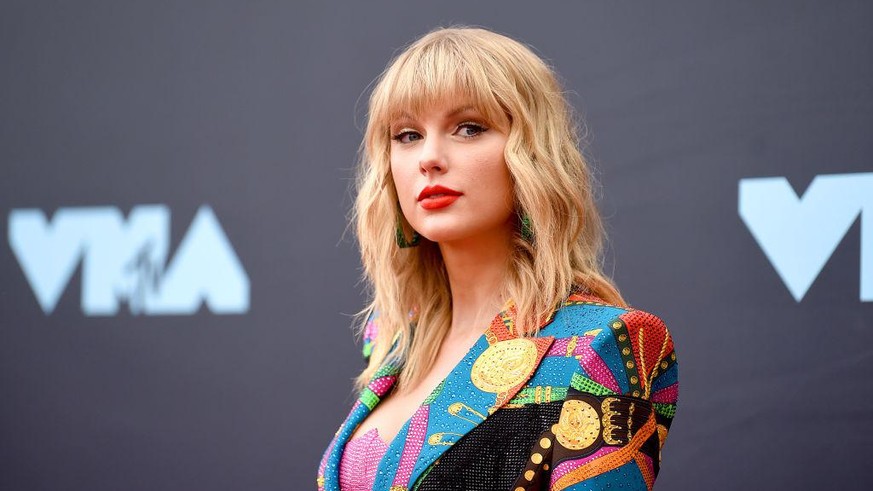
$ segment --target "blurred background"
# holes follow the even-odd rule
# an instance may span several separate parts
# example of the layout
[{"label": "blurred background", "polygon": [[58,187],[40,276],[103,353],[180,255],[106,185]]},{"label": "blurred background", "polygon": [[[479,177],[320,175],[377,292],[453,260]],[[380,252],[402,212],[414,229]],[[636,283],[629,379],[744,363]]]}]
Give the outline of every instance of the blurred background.
[{"label": "blurred background", "polygon": [[680,361],[681,401],[663,456],[657,490],[864,489],[873,432],[873,189],[873,3],[859,1],[655,2],[295,2],[204,2],[4,2],[0,8],[0,229],[5,235],[0,260],[0,490],[255,490],[314,489],[319,457],[354,401],[351,380],[364,365],[349,317],[364,305],[360,266],[352,231],[346,231],[354,163],[365,117],[368,87],[401,47],[433,28],[453,24],[482,25],[529,44],[556,68],[587,130],[585,151],[602,186],[598,202],[610,235],[606,264],[631,305],[661,315],[673,332]]}]

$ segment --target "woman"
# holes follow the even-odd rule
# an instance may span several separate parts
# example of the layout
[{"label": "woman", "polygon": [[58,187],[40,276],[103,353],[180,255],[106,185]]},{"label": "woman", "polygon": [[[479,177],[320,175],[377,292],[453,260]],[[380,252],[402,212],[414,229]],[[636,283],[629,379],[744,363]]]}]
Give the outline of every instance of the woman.
[{"label": "woman", "polygon": [[571,113],[553,72],[523,44],[481,28],[450,28],[433,31],[412,44],[391,63],[371,92],[355,209],[365,276],[372,288],[372,302],[364,312],[364,352],[369,364],[357,380],[361,395],[324,454],[318,477],[319,490],[542,489],[651,489],[658,470],[661,449],[674,413],[677,394],[677,369],[672,341],[661,319],[626,305],[614,284],[600,271],[602,228],[593,197],[590,173],[579,150]]}]

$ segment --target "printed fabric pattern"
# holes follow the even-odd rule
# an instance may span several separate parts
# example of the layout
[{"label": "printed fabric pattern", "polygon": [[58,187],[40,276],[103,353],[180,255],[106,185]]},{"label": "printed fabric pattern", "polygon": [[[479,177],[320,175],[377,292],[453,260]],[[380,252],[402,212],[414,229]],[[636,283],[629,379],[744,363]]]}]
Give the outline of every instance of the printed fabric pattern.
[{"label": "printed fabric pattern", "polygon": [[[560,305],[534,338],[517,337],[514,330],[514,307],[510,301],[467,354],[405,424],[377,465],[372,490],[397,491],[449,489],[480,490],[652,490],[660,467],[661,452],[675,414],[678,397],[678,366],[670,333],[661,318],[643,311],[611,305],[590,294],[575,294]],[[349,491],[340,487],[339,466],[351,434],[393,386],[401,367],[386,364],[372,377],[325,451],[318,472],[317,482],[319,491]],[[365,332],[365,357],[371,351],[379,319],[372,317]]]}]

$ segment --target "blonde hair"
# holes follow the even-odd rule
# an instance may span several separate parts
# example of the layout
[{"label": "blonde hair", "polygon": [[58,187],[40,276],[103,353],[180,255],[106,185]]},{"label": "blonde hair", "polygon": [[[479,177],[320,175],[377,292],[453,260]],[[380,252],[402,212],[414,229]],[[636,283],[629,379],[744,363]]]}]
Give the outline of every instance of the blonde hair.
[{"label": "blonde hair", "polygon": [[384,362],[404,363],[398,382],[401,387],[418,380],[433,362],[451,322],[452,308],[448,278],[438,245],[422,237],[420,246],[400,249],[395,242],[396,224],[400,223],[407,238],[414,232],[400,211],[390,168],[390,123],[400,112],[418,114],[447,97],[471,102],[491,124],[509,131],[504,155],[513,183],[517,216],[529,216],[534,240],[525,240],[518,227],[503,297],[512,299],[516,308],[516,326],[520,335],[534,335],[540,325],[573,290],[582,289],[616,305],[626,306],[614,283],[602,272],[603,226],[595,204],[593,178],[579,148],[579,140],[571,109],[553,70],[524,44],[482,28],[455,27],[435,29],[410,45],[391,62],[376,83],[369,100],[368,119],[361,147],[356,199],[353,213],[366,281],[371,291],[371,303],[358,314],[366,318],[378,312],[378,332],[367,368],[356,378],[357,387],[361,389]]}]

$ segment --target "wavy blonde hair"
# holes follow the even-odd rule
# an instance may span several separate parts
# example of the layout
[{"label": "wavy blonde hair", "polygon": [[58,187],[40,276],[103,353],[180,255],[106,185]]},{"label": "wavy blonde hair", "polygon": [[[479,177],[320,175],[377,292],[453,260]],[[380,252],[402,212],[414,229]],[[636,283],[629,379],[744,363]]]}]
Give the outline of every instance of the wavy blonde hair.
[{"label": "wavy blonde hair", "polygon": [[518,226],[509,274],[501,294],[514,301],[519,335],[534,335],[540,325],[573,290],[586,290],[616,305],[626,305],[614,283],[602,272],[603,227],[595,202],[591,172],[579,149],[579,138],[570,106],[552,69],[525,45],[489,30],[461,26],[435,29],[410,45],[390,63],[377,81],[369,98],[368,118],[361,149],[353,214],[366,282],[371,292],[371,303],[358,314],[365,318],[378,311],[378,332],[367,368],[357,377],[356,386],[361,389],[385,361],[404,364],[398,382],[401,387],[417,382],[434,360],[451,323],[452,307],[448,278],[438,245],[422,237],[419,247],[401,249],[396,244],[395,231],[398,220],[408,238],[414,232],[401,213],[390,167],[390,123],[401,113],[419,114],[446,98],[471,102],[490,124],[509,132],[504,154],[513,184],[517,217],[529,216],[534,238],[531,243],[523,238]]}]

